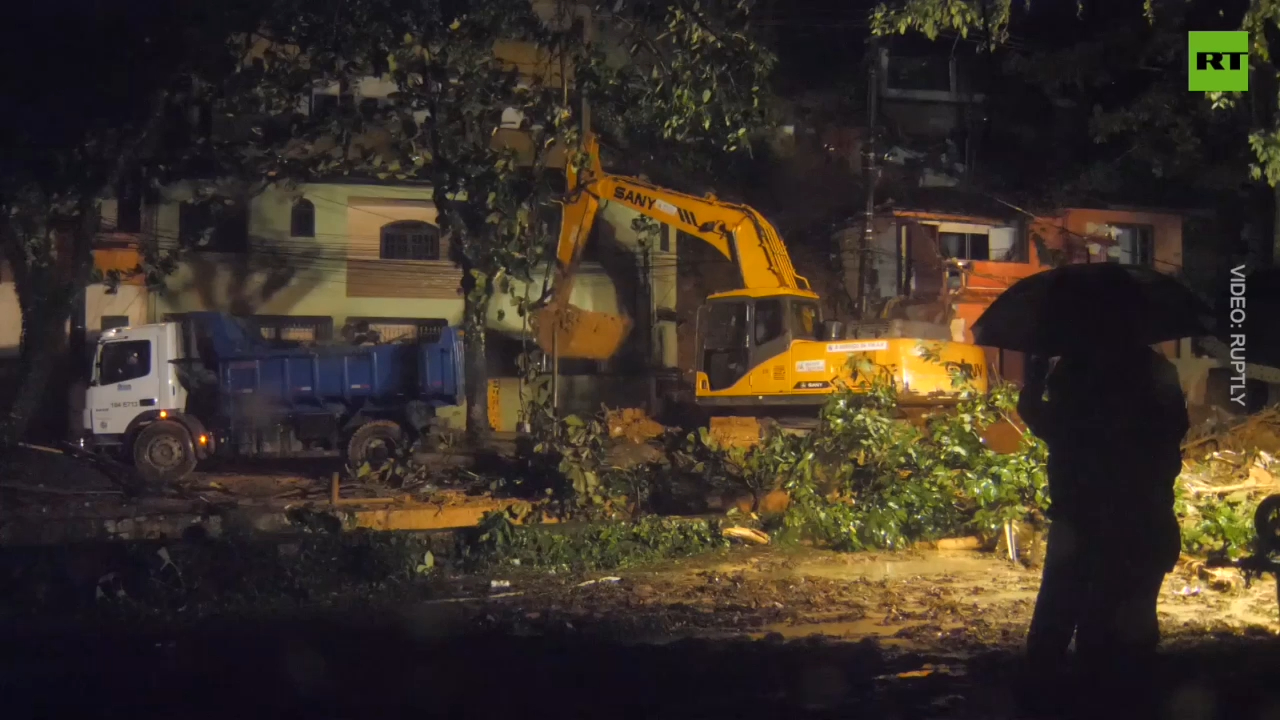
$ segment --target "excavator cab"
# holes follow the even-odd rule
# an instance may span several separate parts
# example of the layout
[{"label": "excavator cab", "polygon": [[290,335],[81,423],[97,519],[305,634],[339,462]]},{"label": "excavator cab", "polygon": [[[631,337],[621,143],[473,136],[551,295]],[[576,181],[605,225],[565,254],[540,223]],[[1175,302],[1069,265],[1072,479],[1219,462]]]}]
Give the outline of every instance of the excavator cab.
[{"label": "excavator cab", "polygon": [[697,324],[698,351],[698,370],[706,375],[709,390],[714,392],[729,389],[755,368],[786,353],[794,340],[823,340],[833,329],[832,323],[824,323],[816,294],[787,292],[762,295],[739,291],[712,296],[699,310]]}]

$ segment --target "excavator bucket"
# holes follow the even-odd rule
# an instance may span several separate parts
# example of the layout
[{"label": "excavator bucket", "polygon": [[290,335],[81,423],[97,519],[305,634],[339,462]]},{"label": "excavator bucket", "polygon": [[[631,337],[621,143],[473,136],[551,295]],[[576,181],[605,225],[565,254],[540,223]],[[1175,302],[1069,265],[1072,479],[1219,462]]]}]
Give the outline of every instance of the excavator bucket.
[{"label": "excavator bucket", "polygon": [[536,342],[543,352],[568,359],[607,360],[616,354],[628,336],[633,322],[627,317],[600,312],[590,311],[568,305],[559,305],[554,303],[533,312],[533,323]]}]

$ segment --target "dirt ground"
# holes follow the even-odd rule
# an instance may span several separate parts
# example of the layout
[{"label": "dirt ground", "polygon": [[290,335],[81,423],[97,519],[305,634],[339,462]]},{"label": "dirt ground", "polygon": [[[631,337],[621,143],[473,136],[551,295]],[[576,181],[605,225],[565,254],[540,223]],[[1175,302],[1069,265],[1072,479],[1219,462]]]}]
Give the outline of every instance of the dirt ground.
[{"label": "dirt ground", "polygon": [[[499,579],[511,585],[505,597],[489,602],[485,618],[494,628],[517,633],[546,632],[565,624],[620,639],[662,641],[691,636],[804,637],[814,634],[851,641],[875,638],[890,646],[923,651],[966,651],[1019,646],[1029,622],[1039,581],[1039,573],[986,553],[955,551],[840,554],[801,549],[743,548],[716,559],[699,559],[584,579],[564,579],[542,573],[509,573]],[[1161,627],[1170,644],[1210,633],[1268,634],[1280,630],[1275,581],[1269,575],[1245,587],[1222,591],[1211,588],[1187,568],[1168,576],[1160,600]]]},{"label": "dirt ground", "polygon": [[[396,608],[348,608],[338,613],[295,613],[271,620],[216,619],[185,628],[50,632],[8,627],[0,644],[0,693],[18,717],[48,716],[50,710],[73,708],[137,717],[275,716],[299,712],[320,717],[483,717],[764,718],[768,717],[1013,718],[1020,647],[1036,591],[1036,573],[990,556],[960,552],[840,555],[802,550],[743,548],[714,556],[611,574],[573,577],[529,570],[444,581],[443,593]],[[1162,658],[1164,718],[1273,717],[1280,701],[1274,677],[1280,670],[1274,580],[1263,580],[1247,591],[1215,592],[1185,574],[1170,577],[1160,600],[1166,644]]]}]

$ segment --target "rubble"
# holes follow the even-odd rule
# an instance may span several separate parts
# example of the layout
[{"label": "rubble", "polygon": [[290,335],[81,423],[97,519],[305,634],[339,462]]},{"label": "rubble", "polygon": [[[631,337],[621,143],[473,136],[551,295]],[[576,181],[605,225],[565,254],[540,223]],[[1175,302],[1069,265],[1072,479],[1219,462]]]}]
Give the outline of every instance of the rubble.
[{"label": "rubble", "polygon": [[610,438],[616,439],[624,439],[632,443],[641,444],[662,436],[665,432],[666,428],[649,417],[643,409],[633,408],[608,411],[606,420]]},{"label": "rubble", "polygon": [[1280,406],[1274,406],[1240,420],[1217,408],[1196,410],[1193,414],[1193,426],[1182,447],[1186,456],[1203,458],[1218,452],[1232,452],[1242,454],[1265,452],[1272,456],[1280,454]]}]

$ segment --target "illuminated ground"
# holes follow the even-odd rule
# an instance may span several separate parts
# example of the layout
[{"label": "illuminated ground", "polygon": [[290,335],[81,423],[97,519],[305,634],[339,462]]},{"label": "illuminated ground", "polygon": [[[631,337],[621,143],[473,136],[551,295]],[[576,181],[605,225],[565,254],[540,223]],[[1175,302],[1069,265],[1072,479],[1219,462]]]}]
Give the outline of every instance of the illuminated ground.
[{"label": "illuminated ground", "polygon": [[[447,583],[430,597],[397,610],[354,609],[255,622],[222,620],[178,631],[76,635],[24,627],[4,642],[3,688],[20,717],[44,716],[55,704],[157,717],[263,716],[298,710],[322,717],[424,716],[441,717],[1009,717],[1017,656],[1036,587],[1036,574],[977,554],[844,555],[743,549],[720,557],[632,572],[572,578],[528,571]],[[1183,709],[1175,717],[1213,717],[1189,712],[1208,703],[1222,716],[1259,718],[1280,693],[1274,582],[1265,579],[1249,590],[1216,592],[1182,573],[1169,580],[1161,603],[1166,634],[1166,696]]]}]

